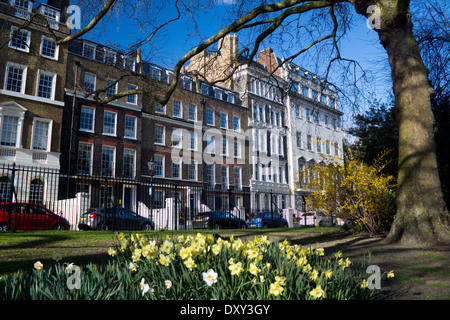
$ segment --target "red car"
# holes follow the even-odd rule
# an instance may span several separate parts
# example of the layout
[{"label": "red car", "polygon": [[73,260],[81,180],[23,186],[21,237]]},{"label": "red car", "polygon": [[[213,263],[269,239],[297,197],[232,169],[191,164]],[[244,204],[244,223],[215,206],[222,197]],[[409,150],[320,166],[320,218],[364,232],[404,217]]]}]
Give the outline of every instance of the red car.
[{"label": "red car", "polygon": [[[43,206],[38,204],[26,203],[12,203],[11,222],[10,220],[11,230],[15,224],[15,230],[69,230],[70,226],[68,221],[65,219],[52,212]],[[0,231],[6,231],[7,229],[9,203],[0,203]]]}]

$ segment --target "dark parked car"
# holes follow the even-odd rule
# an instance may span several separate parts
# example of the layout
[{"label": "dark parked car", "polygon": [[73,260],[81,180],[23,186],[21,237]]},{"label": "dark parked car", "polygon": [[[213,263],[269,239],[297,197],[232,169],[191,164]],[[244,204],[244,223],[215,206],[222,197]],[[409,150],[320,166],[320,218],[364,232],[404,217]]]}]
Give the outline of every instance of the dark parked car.
[{"label": "dark parked car", "polygon": [[287,220],[276,213],[266,212],[256,212],[254,216],[251,218],[247,219],[247,224],[249,228],[271,228],[278,227],[287,228],[288,224]]},{"label": "dark parked car", "polygon": [[[68,220],[54,213],[42,205],[30,203],[12,203],[11,206],[12,210],[11,215],[11,228],[14,224],[16,230],[69,230],[70,226]],[[6,231],[8,218],[9,203],[0,203],[0,231]]]},{"label": "dark parked car", "polygon": [[95,208],[89,209],[84,213],[82,215],[77,227],[81,230],[109,230],[113,228],[113,221],[114,223],[114,229],[131,230],[154,230],[155,226],[152,220],[138,215],[138,214],[128,209],[117,207],[107,208],[106,221],[106,227],[105,229],[104,216],[104,208]]},{"label": "dark parked car", "polygon": [[247,228],[247,224],[246,224],[245,220],[241,219],[230,213],[225,211],[216,211],[212,212],[204,212],[199,214],[193,221],[193,229],[236,229],[240,228],[242,229]]}]

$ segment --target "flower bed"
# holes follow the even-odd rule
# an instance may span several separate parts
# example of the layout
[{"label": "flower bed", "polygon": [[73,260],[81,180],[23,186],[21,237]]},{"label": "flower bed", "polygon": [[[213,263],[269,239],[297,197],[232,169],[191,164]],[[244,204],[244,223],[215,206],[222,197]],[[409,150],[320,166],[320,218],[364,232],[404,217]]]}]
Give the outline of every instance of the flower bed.
[{"label": "flower bed", "polygon": [[133,234],[127,237],[121,232],[117,237],[117,246],[107,251],[115,259],[104,266],[91,264],[75,270],[73,264],[54,262],[48,267],[41,263],[35,264],[35,269],[27,273],[19,272],[6,276],[0,292],[0,299],[156,299],[208,300],[212,299],[255,300],[286,299],[300,300],[307,299],[369,299],[371,294],[367,287],[365,270],[360,266],[353,265],[349,259],[342,259],[342,253],[338,252],[330,259],[324,258],[324,250],[308,248],[283,242],[270,242],[266,236],[257,237],[252,241],[231,238],[230,240],[216,239],[211,235],[207,236],[201,234],[182,236],[175,238],[152,239],[140,234]]}]

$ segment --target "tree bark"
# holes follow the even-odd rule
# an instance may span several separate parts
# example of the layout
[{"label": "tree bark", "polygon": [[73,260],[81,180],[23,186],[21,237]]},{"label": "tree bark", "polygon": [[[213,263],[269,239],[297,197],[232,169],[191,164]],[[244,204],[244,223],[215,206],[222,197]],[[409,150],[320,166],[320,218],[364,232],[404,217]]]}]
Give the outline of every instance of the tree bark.
[{"label": "tree bark", "polygon": [[450,242],[450,223],[449,214],[444,201],[438,172],[433,128],[435,120],[431,108],[431,96],[433,91],[428,82],[428,72],[422,60],[418,46],[412,32],[412,24],[408,9],[401,10],[397,7],[388,14],[382,14],[383,23],[382,27],[378,32],[380,40],[387,52],[390,64],[395,98],[395,107],[399,129],[399,144],[397,206],[397,212],[391,229],[386,239],[387,242],[399,242],[411,244],[435,244],[441,242],[446,243]]}]

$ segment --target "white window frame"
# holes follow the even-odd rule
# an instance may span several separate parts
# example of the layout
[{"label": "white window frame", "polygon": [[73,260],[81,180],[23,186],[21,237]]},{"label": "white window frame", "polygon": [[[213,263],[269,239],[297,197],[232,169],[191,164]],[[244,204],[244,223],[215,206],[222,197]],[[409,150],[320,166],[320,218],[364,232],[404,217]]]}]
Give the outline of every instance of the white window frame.
[{"label": "white window frame", "polygon": [[[236,132],[240,132],[241,128],[241,118],[237,116],[233,115],[233,130]],[[236,119],[238,120],[237,124],[238,122],[238,127],[236,130],[235,125],[235,119]]]},{"label": "white window frame", "polygon": [[[195,181],[199,180],[198,179],[198,161],[196,160],[191,160],[191,161],[188,165],[188,180]],[[195,169],[195,176],[194,178],[190,178],[190,171],[191,165],[193,165]]]},{"label": "white window frame", "polygon": [[234,158],[241,158],[241,141],[237,140],[234,140],[233,143],[233,154]]},{"label": "white window frame", "polygon": [[[11,26],[10,39],[8,43],[8,47],[16,50],[24,52],[29,53],[30,48],[31,36],[31,31],[26,29],[20,29],[19,27],[15,26]],[[14,46],[12,46],[12,41],[14,32],[15,32],[19,29],[21,30],[18,32],[22,32],[27,33],[26,49],[25,47],[25,49]]]},{"label": "white window frame", "polygon": [[16,117],[18,118],[16,138],[15,146],[6,146],[12,148],[22,148],[22,141],[23,131],[24,117],[27,110],[23,107],[14,102],[11,103],[1,103],[0,106],[0,142],[1,140],[2,131],[1,128],[3,128],[4,116]]},{"label": "white window frame", "polygon": [[[103,62],[107,64],[116,65],[117,59],[117,53],[113,50],[106,48],[104,48],[103,61]],[[106,59],[107,55],[107,54],[112,55],[114,57],[112,62],[111,62]]]},{"label": "white window frame", "polygon": [[[215,113],[214,109],[208,108],[206,110],[206,125],[213,126],[215,125]],[[211,112],[212,114],[212,123],[209,122],[208,117],[208,113]]]},{"label": "white window frame", "polygon": [[[180,158],[172,158],[172,168],[171,173],[172,179],[182,180],[182,159]],[[178,177],[174,177],[173,174],[173,165],[176,164],[179,166],[179,175]]]},{"label": "white window frame", "polygon": [[[229,166],[227,165],[221,165],[221,181],[222,189],[224,186],[224,182],[225,182],[225,186],[224,190],[225,189],[229,189],[228,188],[230,184],[229,179],[230,176],[229,171]],[[225,181],[224,180],[223,172],[224,174],[224,170],[225,168],[226,176],[226,181]]]},{"label": "white window frame", "polygon": [[214,135],[206,135],[206,148],[207,153],[211,154],[215,154],[215,144],[216,140]]},{"label": "white window frame", "polygon": [[[77,174],[81,174],[92,175],[93,163],[93,150],[94,150],[93,146],[95,146],[91,143],[81,142],[80,141],[78,145],[77,156]],[[80,145],[89,146],[90,150],[89,169],[89,173],[80,173],[79,170],[79,166],[80,156],[79,158],[80,152]]]},{"label": "white window frame", "polygon": [[[111,87],[106,90],[106,97],[111,97],[117,94],[118,88],[118,82],[115,81],[117,80],[112,79],[108,78],[110,79],[107,79],[107,88],[109,85],[113,85]],[[108,91],[110,90],[114,90],[115,91],[111,94],[112,93]],[[111,83],[111,84],[109,83],[110,81]]]},{"label": "white window frame", "polygon": [[93,73],[89,72],[85,72],[84,77],[84,83],[83,88],[87,93],[88,91],[86,91],[86,86],[87,80],[86,82],[87,76],[93,76],[94,81],[93,83],[93,87],[92,91],[89,91],[90,92],[94,92],[96,89],[97,75]]},{"label": "white window frame", "polygon": [[[241,189],[242,187],[242,167],[235,166],[234,169],[234,181],[235,189]],[[239,173],[239,184],[236,184],[236,169]]]},{"label": "white window frame", "polygon": [[[123,172],[122,174],[123,178],[128,179],[134,179],[136,176],[136,151],[137,150],[133,149],[124,148],[123,157]],[[125,157],[127,152],[131,152],[133,157],[132,170],[132,175],[130,176],[125,176]]]},{"label": "white window frame", "polygon": [[[181,100],[175,99],[174,98],[173,105],[173,117],[176,118],[183,118],[183,102]],[[180,113],[179,115],[175,115],[175,103],[178,102],[179,102]]]},{"label": "white window frame", "polygon": [[[155,142],[153,142],[157,145],[165,145],[165,127],[164,125],[156,124],[155,125],[155,140],[154,138]],[[157,127],[163,128],[162,129],[162,142],[157,142],[156,137],[156,133]]]},{"label": "white window frame", "polygon": [[[222,142],[221,147],[222,145],[221,151],[221,155],[224,156],[228,156],[228,148],[229,150],[228,142],[227,138],[222,137]],[[225,147],[225,151],[224,153],[224,149]]]},{"label": "white window frame", "polygon": [[[228,114],[223,112],[220,112],[220,128],[224,129],[228,129]],[[222,126],[222,115],[225,115],[225,126]]]},{"label": "white window frame", "polygon": [[[195,151],[199,150],[198,149],[198,140],[197,133],[193,131],[189,131],[189,145],[188,150]],[[194,139],[194,148],[191,148],[191,146],[192,136]]]},{"label": "white window frame", "polygon": [[[95,60],[96,58],[96,50],[97,48],[95,44],[92,44],[84,41],[83,43],[82,52],[82,56],[87,58]],[[93,52],[93,56],[92,57],[85,55],[86,51],[86,47],[91,47]]]},{"label": "white window frame", "polygon": [[[35,95],[41,98],[46,99],[55,100],[56,85],[56,81],[57,75],[58,74],[38,69],[36,85],[36,93]],[[47,75],[52,77],[52,89],[51,96],[50,98],[42,97],[38,96],[39,91],[39,87],[40,77],[41,74]]]},{"label": "white window frame", "polygon": [[157,174],[156,170],[155,171],[155,177],[164,177],[165,175],[165,156],[161,155],[155,155],[154,158],[155,166],[155,170],[156,168],[156,158],[162,159],[161,160],[161,175]]},{"label": "white window frame", "polygon": [[[127,96],[127,103],[135,105],[139,104],[138,103],[138,99],[137,94],[132,94]],[[138,88],[138,86],[132,84],[128,84],[128,90],[137,90]],[[134,101],[130,101],[130,97],[134,97],[133,98]]]},{"label": "white window frame", "polygon": [[12,66],[23,70],[22,73],[22,84],[20,89],[22,89],[17,93],[25,94],[26,80],[27,76],[28,66],[22,65],[15,63],[11,62],[7,62],[6,65],[5,72],[4,85],[4,89],[9,91],[12,92],[18,92],[16,91],[11,91],[7,89],[8,78],[9,72],[9,67]]},{"label": "white window frame", "polygon": [[[124,137],[128,139],[137,139],[137,117],[135,116],[130,115],[126,114],[125,116],[124,131]],[[132,119],[134,123],[133,125],[134,127],[134,135],[132,136],[127,135],[126,132],[127,134],[126,128],[127,118]]]},{"label": "white window frame", "polygon": [[[53,120],[49,119],[34,117],[33,120],[32,136],[31,143],[31,149],[34,150],[41,151],[50,152],[51,148],[51,144],[52,130]],[[35,134],[36,122],[46,123],[48,123],[48,130],[46,148],[45,150],[39,149],[35,149],[34,147],[35,139],[36,139]]]},{"label": "white window frame", "polygon": [[103,162],[103,158],[104,148],[114,149],[113,150],[112,161],[111,176],[107,176],[113,178],[115,177],[116,165],[116,147],[107,145],[102,145],[102,155],[100,161],[101,159],[101,174],[103,177],[103,169],[104,171]]},{"label": "white window frame", "polygon": [[[117,134],[117,112],[112,111],[108,110],[104,110],[103,123],[103,135],[112,136],[116,136]],[[112,133],[108,132],[105,132],[105,117],[107,113],[109,114],[113,114],[114,116],[114,126],[113,131]]]},{"label": "white window frame", "polygon": [[[183,131],[179,128],[173,128],[172,131],[172,147],[175,148],[182,148],[183,142],[183,137],[182,133]],[[174,145],[174,137],[178,137],[177,136],[179,137],[179,143],[176,145]]]},{"label": "white window frame", "polygon": [[[158,102],[155,102],[155,113],[164,114],[166,114],[166,105],[163,105]],[[157,109],[160,109],[158,108],[162,109],[162,111]]]},{"label": "white window frame", "polygon": [[[52,38],[48,37],[49,36],[42,35],[41,39],[40,50],[40,55],[43,57],[53,60],[58,61],[59,59],[59,45],[58,45],[54,42]],[[55,55],[54,57],[46,55],[43,54],[43,50],[44,40],[47,41],[51,42],[55,44]]]},{"label": "white window frame", "polygon": [[[93,133],[95,130],[95,123],[96,109],[94,107],[86,106],[82,105],[80,111],[80,127],[79,129],[80,131],[89,132]],[[87,109],[91,109],[93,112],[92,127],[91,131],[90,129],[86,129],[81,127],[81,116],[82,110],[83,108]]]},{"label": "white window frame", "polygon": [[[198,117],[197,116],[197,105],[189,103],[188,108],[188,120],[191,121],[195,121],[193,122],[197,121]],[[194,107],[194,119],[191,119],[190,116],[190,107]]]}]

